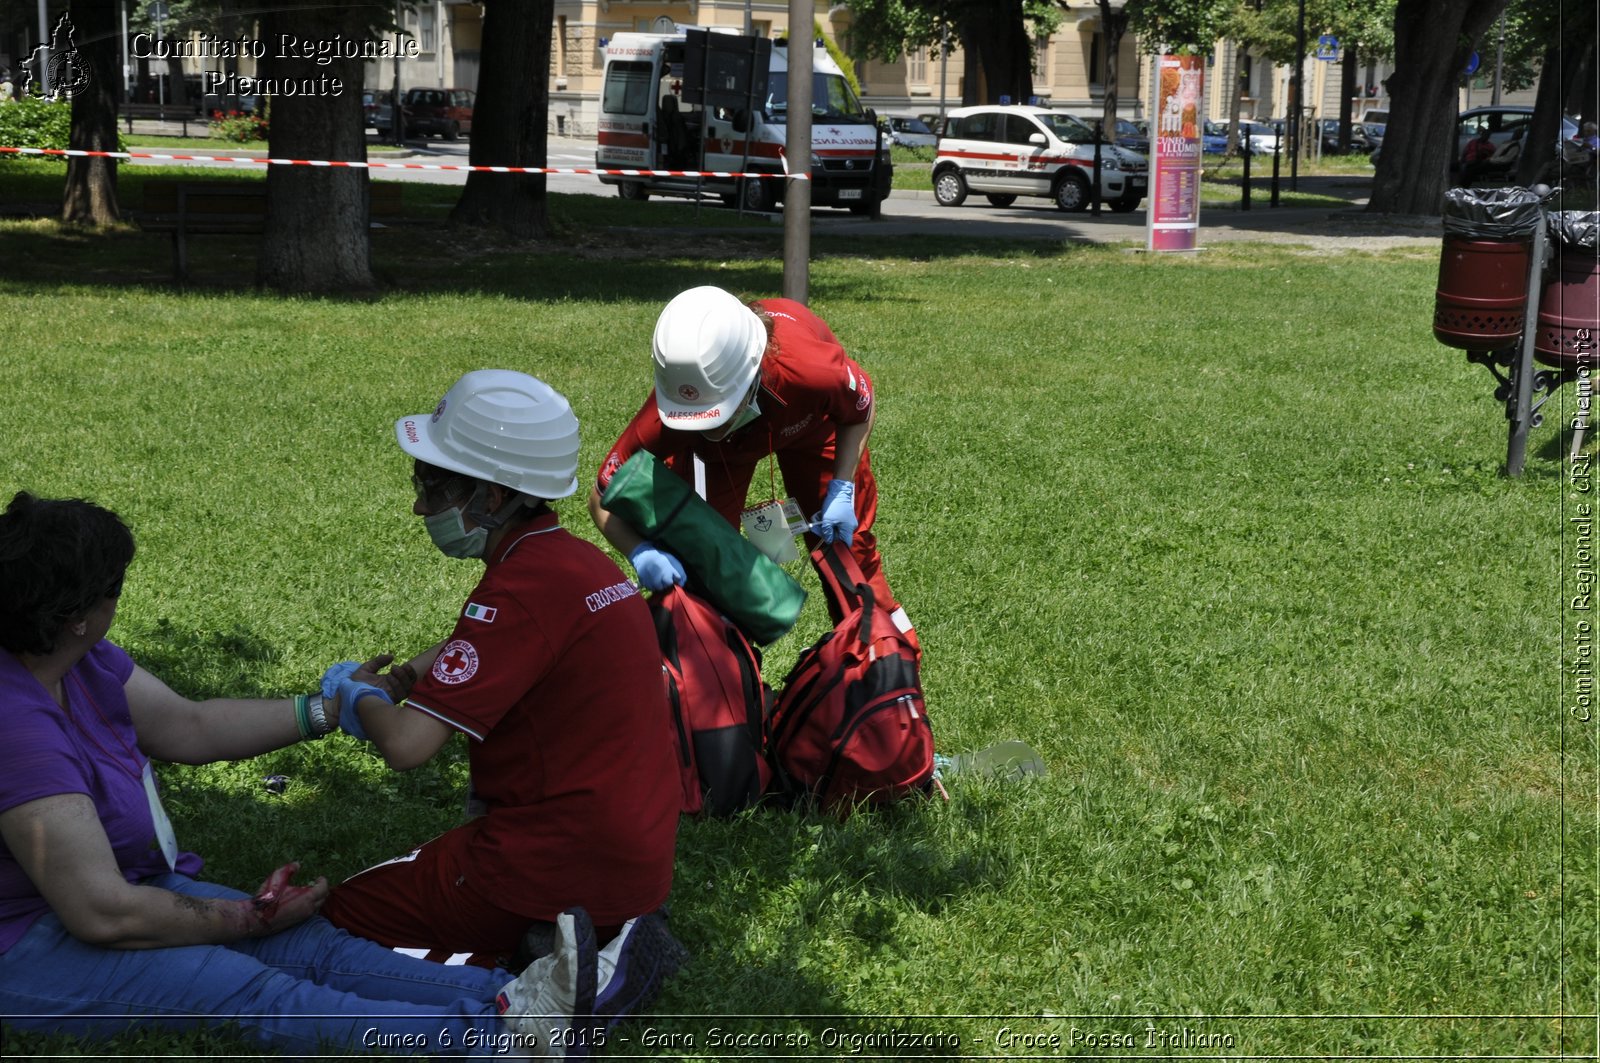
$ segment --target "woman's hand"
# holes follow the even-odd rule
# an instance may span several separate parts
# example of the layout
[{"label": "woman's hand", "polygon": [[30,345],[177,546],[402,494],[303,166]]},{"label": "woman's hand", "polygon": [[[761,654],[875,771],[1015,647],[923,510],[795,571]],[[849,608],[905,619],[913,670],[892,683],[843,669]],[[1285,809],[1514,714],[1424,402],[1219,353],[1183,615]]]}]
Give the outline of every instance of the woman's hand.
[{"label": "woman's hand", "polygon": [[399,689],[399,680],[392,669],[388,674],[379,674],[395,659],[393,654],[380,654],[360,665],[349,677],[358,683],[372,685],[387,695],[391,703],[397,703],[403,699],[403,694]]},{"label": "woman's hand", "polygon": [[297,862],[292,862],[274,870],[251,899],[238,901],[246,926],[245,937],[265,937],[297,925],[317,914],[329,895],[330,888],[325,878],[319,876],[311,886],[292,886],[290,881],[301,865]]}]

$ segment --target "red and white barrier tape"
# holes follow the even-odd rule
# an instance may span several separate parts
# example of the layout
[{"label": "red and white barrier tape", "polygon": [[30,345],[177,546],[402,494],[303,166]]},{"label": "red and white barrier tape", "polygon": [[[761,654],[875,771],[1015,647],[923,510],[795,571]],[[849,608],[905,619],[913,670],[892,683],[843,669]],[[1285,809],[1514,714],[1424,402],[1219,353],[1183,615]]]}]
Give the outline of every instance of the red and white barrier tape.
[{"label": "red and white barrier tape", "polygon": [[532,174],[608,175],[630,177],[663,176],[724,179],[741,178],[810,180],[809,173],[761,173],[681,170],[524,167],[392,162],[282,159],[266,157],[222,156],[136,152],[114,152],[73,149],[46,149],[0,146],[0,153],[45,156],[160,160],[164,161],[215,162],[343,168]]}]

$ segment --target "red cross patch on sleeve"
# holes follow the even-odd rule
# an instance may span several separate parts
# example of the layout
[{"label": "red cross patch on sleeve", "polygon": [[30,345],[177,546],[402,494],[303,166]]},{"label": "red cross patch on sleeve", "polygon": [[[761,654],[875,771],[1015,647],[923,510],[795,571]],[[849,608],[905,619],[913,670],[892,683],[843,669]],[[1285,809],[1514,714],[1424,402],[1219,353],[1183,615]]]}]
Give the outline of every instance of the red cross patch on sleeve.
[{"label": "red cross patch on sleeve", "polygon": [[434,679],[448,685],[458,685],[471,679],[479,669],[479,656],[475,647],[465,639],[456,639],[446,645],[435,660],[431,673]]}]

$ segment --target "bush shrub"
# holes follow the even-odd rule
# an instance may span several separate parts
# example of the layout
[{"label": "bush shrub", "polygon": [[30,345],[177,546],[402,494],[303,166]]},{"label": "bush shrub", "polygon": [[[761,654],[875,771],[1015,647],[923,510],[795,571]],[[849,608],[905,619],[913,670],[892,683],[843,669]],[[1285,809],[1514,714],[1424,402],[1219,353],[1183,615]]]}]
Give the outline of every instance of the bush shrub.
[{"label": "bush shrub", "polygon": [[71,106],[67,101],[52,102],[29,96],[16,99],[0,105],[0,145],[52,149],[65,149],[70,146]]},{"label": "bush shrub", "polygon": [[235,110],[225,112],[213,110],[209,125],[212,136],[222,139],[242,143],[254,141],[265,141],[268,137],[268,117],[264,112],[248,113]]}]

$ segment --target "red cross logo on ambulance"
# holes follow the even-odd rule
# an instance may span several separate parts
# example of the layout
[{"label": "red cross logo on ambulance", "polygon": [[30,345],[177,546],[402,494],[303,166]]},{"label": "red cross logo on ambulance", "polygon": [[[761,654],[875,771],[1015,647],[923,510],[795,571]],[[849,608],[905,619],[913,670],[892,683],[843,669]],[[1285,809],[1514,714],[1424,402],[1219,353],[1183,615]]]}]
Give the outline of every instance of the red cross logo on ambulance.
[{"label": "red cross logo on ambulance", "polygon": [[479,656],[474,646],[466,640],[456,639],[447,644],[436,659],[432,669],[432,676],[440,682],[450,685],[457,685],[470,680],[479,668]]}]

